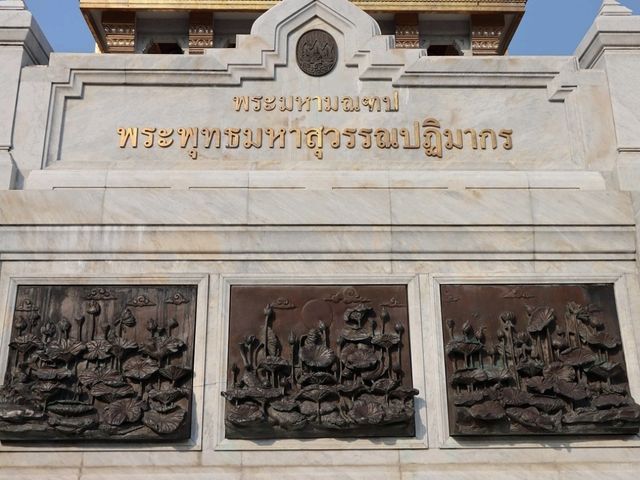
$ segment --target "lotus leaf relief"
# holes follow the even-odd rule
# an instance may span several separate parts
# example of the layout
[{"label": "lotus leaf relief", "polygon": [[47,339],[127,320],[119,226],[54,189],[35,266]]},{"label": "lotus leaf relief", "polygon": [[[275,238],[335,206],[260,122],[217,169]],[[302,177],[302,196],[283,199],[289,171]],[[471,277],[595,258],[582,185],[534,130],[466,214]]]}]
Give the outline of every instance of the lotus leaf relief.
[{"label": "lotus leaf relief", "polygon": [[[611,286],[595,285],[565,287],[559,286],[495,286],[491,285],[449,286],[446,291],[460,300],[454,303],[443,302],[449,403],[450,427],[453,435],[484,435],[637,433],[640,428],[640,408],[629,394],[615,311]],[[608,299],[611,303],[602,307],[570,300],[570,294],[589,299],[592,291],[593,298]],[[473,312],[474,321],[464,320],[460,329],[456,329],[456,316],[469,311]],[[531,292],[527,298],[508,294],[513,290]],[[547,298],[551,304],[529,305],[535,299]],[[492,319],[488,319],[479,306],[496,314]],[[501,304],[509,304],[512,309],[499,311]]]},{"label": "lotus leaf relief", "polygon": [[[232,363],[230,370],[230,387],[223,394],[227,401],[226,420],[226,437],[251,439],[268,438],[304,438],[342,436],[385,436],[413,434],[414,398],[418,393],[405,379],[406,374],[402,364],[402,348],[406,341],[406,303],[394,304],[394,316],[400,310],[405,320],[392,322],[391,316],[384,308],[377,310],[354,288],[343,288],[338,293],[320,292],[314,297],[301,295],[287,291],[277,292],[273,297],[290,299],[287,308],[279,308],[277,301],[263,308],[256,305],[255,331],[249,330],[238,344],[238,353],[242,367]],[[309,306],[313,305],[315,325],[309,325]],[[288,340],[283,349],[279,340],[281,333]],[[392,295],[386,294],[380,301],[386,303]],[[258,312],[263,312],[262,324],[258,322]],[[304,324],[306,331],[293,330]],[[385,332],[389,323],[395,326]]]},{"label": "lotus leaf relief", "polygon": [[[18,287],[19,298],[17,305],[30,305],[29,312],[24,313],[17,307],[14,322],[14,334],[11,339],[7,381],[0,391],[0,439],[20,440],[89,440],[105,441],[122,439],[158,441],[188,438],[191,396],[192,356],[188,343],[192,342],[194,310],[187,299],[195,294],[195,287],[155,287],[133,288],[117,286],[87,290],[73,286]],[[151,317],[159,312],[145,308],[159,303],[165,305],[161,317]]]}]

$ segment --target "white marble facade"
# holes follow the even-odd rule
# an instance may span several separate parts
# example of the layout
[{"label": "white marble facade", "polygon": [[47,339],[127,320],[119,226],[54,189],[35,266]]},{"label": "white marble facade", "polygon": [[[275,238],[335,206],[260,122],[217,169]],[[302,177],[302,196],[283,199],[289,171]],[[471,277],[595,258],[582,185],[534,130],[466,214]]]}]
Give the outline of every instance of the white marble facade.
[{"label": "white marble facade", "polygon": [[[638,272],[640,149],[640,18],[608,0],[573,57],[429,58],[422,50],[396,50],[370,17],[345,0],[284,0],[257,21],[250,35],[239,38],[237,49],[216,49],[202,56],[174,56],[54,54],[22,2],[0,0],[0,367],[4,372],[16,285],[40,283],[109,284],[188,282],[199,285],[193,436],[190,441],[171,445],[0,445],[0,479],[135,479],[139,478],[292,479],[362,478],[391,480],[636,478],[639,466],[640,438],[457,441],[448,435],[438,286],[445,283],[613,282],[632,390],[640,401],[640,279]],[[392,283],[409,285],[413,377],[419,390],[416,439],[334,440],[255,442],[224,440],[221,391],[225,390],[227,310],[230,285],[244,283]],[[512,130],[512,145],[444,150],[442,158],[426,156],[423,149],[363,147],[332,147],[327,139],[320,160],[312,148],[288,143],[285,148],[199,148],[195,160],[177,136],[170,147],[121,147],[117,128],[390,128],[409,128],[427,118],[439,119],[442,128]],[[235,111],[234,96],[392,96],[397,93],[398,111],[318,112],[315,102],[309,112]],[[310,78],[297,67],[294,48],[300,35],[313,27],[327,30],[338,40],[338,66],[326,77]]]}]

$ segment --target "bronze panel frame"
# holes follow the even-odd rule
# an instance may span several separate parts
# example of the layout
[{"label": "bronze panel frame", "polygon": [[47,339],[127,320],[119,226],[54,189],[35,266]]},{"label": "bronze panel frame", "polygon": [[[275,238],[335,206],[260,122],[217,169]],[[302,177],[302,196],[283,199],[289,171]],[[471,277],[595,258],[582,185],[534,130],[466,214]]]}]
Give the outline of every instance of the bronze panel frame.
[{"label": "bronze panel frame", "polygon": [[[379,283],[368,285],[358,284],[351,288],[348,283],[320,284],[311,283],[291,284],[276,280],[270,283],[256,282],[229,283],[229,323],[227,386],[225,412],[226,422],[225,437],[230,440],[249,440],[291,438],[413,437],[415,433],[415,413],[410,370],[398,387],[404,391],[411,404],[411,418],[387,428],[371,424],[359,430],[346,425],[318,428],[300,417],[299,413],[293,414],[310,428],[298,430],[269,426],[259,418],[254,423],[237,408],[247,399],[243,392],[247,390],[246,363],[238,351],[243,348],[259,348],[264,352],[264,343],[259,338],[270,338],[274,346],[273,332],[278,338],[280,355],[288,364],[289,369],[280,381],[290,387],[291,370],[295,371],[298,378],[314,372],[327,377],[321,371],[323,367],[302,372],[301,349],[305,346],[304,339],[313,338],[319,349],[325,349],[322,343],[340,355],[336,342],[338,336],[344,334],[344,314],[349,310],[356,310],[366,303],[379,311],[382,303],[386,304],[391,320],[387,320],[387,332],[394,332],[396,320],[401,323],[401,329],[404,333],[400,355],[403,372],[411,363],[409,339],[407,335],[409,324],[407,298],[408,284],[396,284],[391,278],[389,285]],[[321,419],[328,419],[337,411],[331,408],[322,406]],[[248,335],[256,337],[254,347],[243,345]],[[393,293],[380,293],[390,288],[396,289],[397,302],[392,302]],[[341,293],[348,290],[358,292],[345,298],[340,298]],[[375,290],[380,295],[390,298],[378,299],[369,294]],[[376,333],[381,334],[381,321],[378,317]],[[319,327],[318,318],[325,318],[325,327]],[[290,330],[282,324],[293,325],[293,336],[289,336]],[[292,355],[292,349],[296,349],[295,361],[288,360]],[[324,372],[336,372],[338,367],[329,367]],[[327,344],[318,339],[325,335]],[[243,292],[251,301],[241,298]],[[294,411],[300,412],[299,407],[293,406]],[[240,326],[243,322],[249,324],[244,328]],[[278,404],[276,408],[283,408],[287,406]],[[396,351],[393,358],[399,358]]]},{"label": "bronze panel frame", "polygon": [[[619,281],[612,277],[611,281],[586,283],[549,283],[518,281],[503,283],[456,281],[438,282],[444,350],[444,363],[449,432],[452,437],[459,439],[487,436],[577,436],[606,434],[623,435],[638,433],[638,407],[629,394],[613,283]],[[553,360],[553,367],[560,371],[567,370],[559,363],[571,360],[578,343],[585,348],[585,340],[590,345],[600,337],[615,338],[616,347],[609,349],[611,363],[620,365],[621,374],[611,381],[612,387],[605,394],[619,394],[623,413],[614,413],[615,407],[604,405],[603,392],[593,390],[599,387],[594,376],[600,362],[598,358],[608,352],[594,352],[595,361],[577,368],[589,390],[589,398],[576,400],[575,410],[565,424],[562,420],[567,412],[542,403],[562,400],[569,403],[567,395],[577,398],[582,387],[577,380],[571,390],[565,391],[566,381],[555,391],[553,386],[544,387],[546,399],[535,398],[539,408],[548,409],[538,418],[542,423],[559,416],[558,429],[551,425],[535,424],[534,419],[516,418],[531,406],[522,397],[507,399],[510,404],[480,412],[490,402],[504,403],[505,399],[494,392],[503,388],[494,386],[482,400],[478,400],[475,414],[477,418],[469,422],[469,410],[474,404],[473,398],[466,399],[472,403],[462,405],[462,396],[480,395],[479,391],[487,392],[486,388],[471,387],[475,392],[454,395],[452,362],[458,355],[458,347],[466,343],[472,346],[479,339],[492,347],[502,342],[495,331],[498,322],[508,345],[510,335],[504,333],[504,325],[509,326],[516,341],[516,351],[520,352],[524,336],[534,337],[533,347],[541,361]],[[565,331],[565,314],[572,320],[579,316],[586,320],[579,320],[581,333],[571,334],[571,340],[575,345],[566,345],[562,352],[558,350]],[[537,332],[534,324],[551,311],[554,315],[548,330],[555,336],[548,341],[544,340],[545,348],[536,342],[543,332]],[[551,374],[549,366],[545,365],[530,386],[525,384],[524,395],[543,396],[533,389],[536,381],[544,378],[545,372]],[[503,416],[499,408],[511,409],[511,417],[506,416],[507,420],[490,420],[490,416]],[[478,370],[463,367],[455,380],[458,384],[464,373]],[[458,425],[456,412],[461,409],[466,411],[461,418],[466,425]],[[599,406],[595,415],[589,402],[596,399]],[[490,348],[498,358],[504,347]],[[480,362],[477,351],[467,356]],[[601,312],[587,306],[594,303],[599,304]],[[607,417],[614,417],[625,416],[625,422],[619,417],[607,423]],[[570,309],[565,310],[571,301],[576,301]],[[512,326],[515,313],[517,330]],[[490,363],[485,350],[481,355]],[[559,326],[557,332],[552,325],[555,321]],[[570,373],[566,380],[574,381]],[[587,374],[582,367],[591,369]],[[584,341],[577,341],[579,334]],[[530,376],[523,379],[529,383]],[[478,418],[484,414],[484,421]],[[555,357],[548,359],[542,355]]]}]

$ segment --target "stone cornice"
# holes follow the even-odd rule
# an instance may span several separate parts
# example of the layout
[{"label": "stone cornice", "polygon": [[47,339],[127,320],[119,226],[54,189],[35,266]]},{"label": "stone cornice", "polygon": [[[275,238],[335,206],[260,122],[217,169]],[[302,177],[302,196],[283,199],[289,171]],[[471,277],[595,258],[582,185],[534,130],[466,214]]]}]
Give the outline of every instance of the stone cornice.
[{"label": "stone cornice", "polygon": [[[524,12],[527,0],[357,0],[352,3],[368,11],[399,11],[406,10],[413,11],[417,10],[429,12]],[[266,10],[279,2],[272,0],[80,0],[80,6],[83,10],[102,9],[132,9],[201,10],[254,10],[259,11]]]}]

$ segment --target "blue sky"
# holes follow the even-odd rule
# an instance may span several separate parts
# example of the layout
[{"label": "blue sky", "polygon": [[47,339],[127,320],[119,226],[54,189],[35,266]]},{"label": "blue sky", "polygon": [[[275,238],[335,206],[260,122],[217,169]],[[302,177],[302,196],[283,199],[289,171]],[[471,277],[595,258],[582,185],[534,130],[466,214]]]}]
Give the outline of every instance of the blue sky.
[{"label": "blue sky", "polygon": [[[526,14],[510,48],[510,55],[565,55],[572,54],[581,39],[591,24],[601,4],[601,0],[529,0]],[[94,52],[94,43],[78,7],[78,0],[25,0],[56,51],[73,52]],[[620,2],[633,10],[636,14],[640,14],[640,0],[623,0]]]}]

